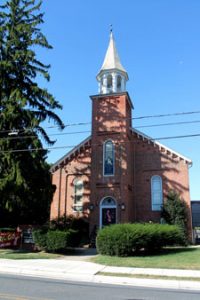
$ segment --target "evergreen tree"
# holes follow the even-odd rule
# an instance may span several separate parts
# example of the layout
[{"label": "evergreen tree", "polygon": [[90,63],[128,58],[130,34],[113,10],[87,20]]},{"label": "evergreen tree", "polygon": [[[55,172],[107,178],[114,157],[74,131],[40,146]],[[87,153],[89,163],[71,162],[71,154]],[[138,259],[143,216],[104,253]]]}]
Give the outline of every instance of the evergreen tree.
[{"label": "evergreen tree", "polygon": [[163,208],[161,214],[164,219],[168,224],[177,225],[181,227],[186,237],[187,237],[187,207],[185,203],[178,193],[176,191],[170,190],[164,202]]},{"label": "evergreen tree", "polygon": [[43,222],[48,216],[47,208],[48,210],[54,188],[51,183],[48,164],[45,161],[47,152],[43,147],[42,140],[49,145],[53,145],[54,141],[50,139],[42,124],[46,119],[51,120],[62,130],[63,124],[61,120],[54,111],[62,107],[49,91],[38,85],[37,78],[39,74],[48,81],[50,80],[49,71],[50,66],[45,64],[38,60],[35,50],[39,47],[50,49],[52,48],[44,35],[41,31],[40,26],[43,22],[43,13],[39,13],[41,6],[41,0],[38,4],[35,0],[8,0],[5,4],[0,6],[0,223],[4,218],[4,216],[12,218],[13,222]]}]

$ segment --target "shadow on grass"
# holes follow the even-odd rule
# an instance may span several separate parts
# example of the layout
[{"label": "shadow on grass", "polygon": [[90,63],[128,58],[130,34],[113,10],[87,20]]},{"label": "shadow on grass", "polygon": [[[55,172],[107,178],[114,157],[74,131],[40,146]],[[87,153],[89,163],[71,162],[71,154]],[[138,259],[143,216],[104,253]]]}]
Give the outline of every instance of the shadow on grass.
[{"label": "shadow on grass", "polygon": [[37,253],[40,251],[34,251],[23,249],[0,249],[0,254],[12,255],[15,254],[30,254]]},{"label": "shadow on grass", "polygon": [[182,253],[186,253],[193,252],[197,250],[196,248],[188,247],[174,247],[172,248],[165,248],[149,251],[142,251],[138,252],[133,255],[135,257],[155,256],[170,255]]}]

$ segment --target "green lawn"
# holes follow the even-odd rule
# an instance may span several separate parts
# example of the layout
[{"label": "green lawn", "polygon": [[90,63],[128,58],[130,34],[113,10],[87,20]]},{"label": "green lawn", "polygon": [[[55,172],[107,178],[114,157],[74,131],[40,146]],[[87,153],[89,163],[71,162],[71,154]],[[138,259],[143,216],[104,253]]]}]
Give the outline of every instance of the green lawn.
[{"label": "green lawn", "polygon": [[137,274],[121,273],[103,272],[98,272],[98,275],[107,276],[122,277],[131,278],[154,279],[175,280],[179,280],[196,281],[200,281],[200,278],[198,277],[190,277],[172,276],[157,275],[141,274]]},{"label": "green lawn", "polygon": [[163,251],[156,255],[151,255],[127,257],[115,257],[99,255],[91,259],[93,260],[91,261],[101,264],[112,266],[134,267],[149,268],[156,268],[179,269],[187,269],[200,270],[200,247],[187,247],[185,248],[171,248],[163,249]]},{"label": "green lawn", "polygon": [[53,254],[42,252],[32,252],[24,250],[20,250],[4,249],[0,249],[0,259],[48,259],[57,258],[61,256],[57,254]]}]

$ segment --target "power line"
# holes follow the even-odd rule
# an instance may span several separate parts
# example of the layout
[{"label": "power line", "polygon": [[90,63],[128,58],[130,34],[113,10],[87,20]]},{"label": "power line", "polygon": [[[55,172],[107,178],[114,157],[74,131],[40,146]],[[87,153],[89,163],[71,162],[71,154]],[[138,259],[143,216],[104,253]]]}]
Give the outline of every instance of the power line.
[{"label": "power line", "polygon": [[[146,119],[153,118],[158,118],[175,116],[179,116],[196,114],[200,114],[200,111],[192,111],[188,112],[179,112],[164,114],[159,114],[142,116],[138,117],[128,118],[119,118],[125,120],[131,120],[129,119],[136,120]],[[30,128],[18,129],[17,128],[10,130],[1,130],[0,133],[8,133],[13,131],[14,130],[22,132],[27,131],[31,131],[35,128],[32,127],[28,127]],[[64,127],[78,126],[91,125],[91,122],[79,122],[77,123],[72,123],[64,124]],[[57,125],[54,125],[50,126],[44,127],[44,129],[48,129],[59,128],[59,126]],[[118,118],[114,119],[117,120],[117,119]]]},{"label": "power line", "polygon": [[23,149],[22,149],[4,150],[6,151],[2,150],[0,150],[0,153],[11,153],[26,152],[41,151],[46,151],[60,149],[72,148],[76,147],[74,146],[75,145],[71,146],[67,145],[69,146],[63,146],[53,147],[43,148],[39,148]]},{"label": "power line", "polygon": [[196,120],[192,121],[188,121],[176,122],[165,123],[155,124],[145,125],[133,127],[137,129],[138,128],[144,128],[157,127],[166,126],[177,125],[192,124],[196,123],[200,123],[200,120]]},{"label": "power line", "polygon": [[[23,136],[15,135],[17,136],[12,136],[0,138],[0,140],[15,140],[19,139],[19,140],[31,138],[37,138],[37,136],[35,135],[29,135],[25,136],[21,135]],[[76,132],[68,132],[58,133],[52,134],[48,134],[48,136],[56,136],[71,135],[76,134],[91,133],[91,131],[78,131]]]},{"label": "power line", "polygon": [[[193,121],[189,121],[175,122],[163,123],[157,124],[143,125],[134,127],[135,129],[142,128],[160,127],[165,126],[180,125],[191,124],[200,123],[200,120],[195,120]],[[19,140],[31,138],[35,138],[36,137],[35,135],[19,136],[17,132],[16,135],[12,136],[11,136],[0,138],[1,141],[1,139],[6,140]],[[51,136],[62,136],[67,135],[80,134],[91,133],[91,131],[76,131],[74,132],[64,132],[60,133],[48,134],[49,138]]]},{"label": "power line", "polygon": [[[40,148],[22,149],[4,150],[0,150],[0,153],[8,153],[25,152],[42,151],[48,151],[60,149],[73,148],[77,147],[77,145],[68,145],[64,146],[51,147],[45,148]],[[155,142],[159,140],[179,139],[184,138],[200,137],[200,133],[196,133],[198,134],[183,135],[173,136],[164,137],[152,138],[148,138],[151,142]],[[101,144],[93,144],[93,146],[102,146],[103,144],[103,143]],[[124,144],[127,142],[120,142],[120,144]],[[135,142],[134,140],[133,142]]]},{"label": "power line", "polygon": [[134,119],[136,120],[137,119],[154,118],[158,118],[162,117],[175,116],[186,115],[195,114],[199,114],[200,112],[200,111],[193,111],[189,112],[180,112],[174,113],[162,114],[154,115],[150,115],[138,117],[131,118]]},{"label": "power line", "polygon": [[[12,133],[13,131],[16,132],[20,132],[22,133],[28,131],[32,131],[38,128],[31,127],[27,127],[29,128],[19,129],[15,128],[10,130],[0,130],[0,133]],[[64,128],[72,126],[78,126],[89,125],[92,123],[90,122],[81,122],[77,123],[71,123],[63,125],[64,127]],[[55,126],[49,126],[43,128],[45,129],[60,128],[60,126],[58,125],[53,125]]]},{"label": "power line", "polygon": [[152,141],[161,140],[176,139],[185,138],[196,137],[200,137],[200,133],[196,134],[182,135],[174,136],[164,137],[160,137],[153,139],[149,139]]}]

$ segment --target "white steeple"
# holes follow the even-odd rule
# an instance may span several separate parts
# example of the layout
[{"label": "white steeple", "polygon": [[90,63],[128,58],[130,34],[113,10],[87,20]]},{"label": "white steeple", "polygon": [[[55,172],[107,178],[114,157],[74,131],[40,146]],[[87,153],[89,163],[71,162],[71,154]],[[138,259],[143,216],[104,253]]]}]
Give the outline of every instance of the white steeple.
[{"label": "white steeple", "polygon": [[105,57],[103,64],[98,74],[97,75],[97,80],[99,83],[99,93],[102,94],[112,93],[123,92],[126,90],[126,82],[128,79],[128,75],[121,63],[119,57],[116,47],[115,42],[113,35],[112,29],[111,28],[110,35],[110,39],[108,48]]}]

